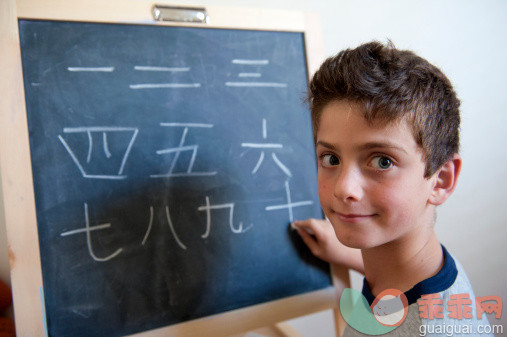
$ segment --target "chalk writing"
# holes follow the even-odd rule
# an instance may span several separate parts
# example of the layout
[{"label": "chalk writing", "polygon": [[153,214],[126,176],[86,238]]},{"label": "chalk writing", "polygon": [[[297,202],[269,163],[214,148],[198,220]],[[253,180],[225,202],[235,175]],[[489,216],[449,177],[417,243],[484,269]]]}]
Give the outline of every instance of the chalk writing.
[{"label": "chalk writing", "polygon": [[[276,88],[286,88],[288,83],[276,82],[263,82],[241,81],[228,81],[224,83],[228,87],[254,87],[261,88],[259,87]],[[231,62],[232,64],[237,65],[250,67],[254,66],[261,67],[269,65],[269,60],[265,59],[233,59]],[[259,78],[263,75],[258,71],[255,72],[251,71],[246,72],[240,72],[238,75],[239,78]]]},{"label": "chalk writing", "polygon": [[[173,225],[170,214],[168,206],[165,206],[165,212],[169,227],[172,234],[175,240],[180,248],[185,250],[187,249],[186,245],[183,244],[176,232]],[[153,225],[154,211],[153,206],[150,206],[150,217],[149,221],[148,228],[144,236],[142,243],[144,246],[151,232],[152,226]]]},{"label": "chalk writing", "polygon": [[[180,83],[173,82],[169,83],[148,83],[130,84],[129,88],[134,90],[143,89],[155,89],[166,88],[173,89],[196,88],[200,88],[202,84],[198,83]],[[188,72],[191,70],[190,67],[176,67],[154,66],[144,66],[136,65],[133,70],[139,71],[162,72],[168,72],[172,73],[181,72]]]},{"label": "chalk writing", "polygon": [[238,77],[254,77],[258,78],[262,76],[262,74],[260,73],[240,73],[239,72]]},{"label": "chalk writing", "polygon": [[128,86],[132,89],[148,89],[167,88],[198,88],[201,86],[200,83],[158,83],[156,84],[132,84]]},{"label": "chalk writing", "polygon": [[[162,123],[159,125],[170,127],[184,127],[178,147],[165,149],[156,151],[157,155],[161,155],[175,153],[168,172],[163,174],[155,174],[149,176],[155,178],[187,177],[192,176],[209,176],[216,175],[217,171],[203,172],[192,172],[199,146],[197,145],[184,145],[189,128],[212,128],[213,124],[185,123]],[[192,151],[192,156],[188,164],[186,172],[174,172],[175,166],[179,158],[180,153],[186,151]]]},{"label": "chalk writing", "polygon": [[106,158],[111,158],[112,155],[109,149],[107,133],[118,132],[132,132],[132,135],[126,148],[121,161],[120,166],[115,174],[88,174],[83,165],[65,139],[59,134],[58,138],[65,148],[78,168],[84,178],[95,179],[124,179],[127,177],[123,173],[125,165],[138,133],[138,129],[129,127],[77,127],[75,128],[64,128],[62,132],[69,134],[82,133],[86,133],[88,137],[88,149],[86,157],[86,163],[90,163],[93,150],[93,133],[102,133],[103,148],[104,154]]},{"label": "chalk writing", "polygon": [[150,206],[150,217],[148,225],[148,228],[142,241],[142,245],[146,245],[145,244],[148,238],[152,228],[153,223],[154,213],[153,206]]},{"label": "chalk writing", "polygon": [[[241,145],[242,147],[251,148],[268,149],[279,148],[283,148],[283,144],[269,143],[242,143]],[[272,153],[272,159],[276,164],[287,176],[292,177],[292,173],[278,158],[275,153]],[[264,151],[261,151],[259,158],[251,173],[256,174],[262,163],[265,157]],[[263,139],[267,139],[267,128],[266,119],[262,119],[262,135]]]},{"label": "chalk writing", "polygon": [[67,70],[71,72],[113,72],[115,68],[116,67],[68,67]]},{"label": "chalk writing", "polygon": [[261,60],[263,59],[258,60],[254,60],[238,59],[233,59],[232,62],[233,64],[252,65],[267,65],[269,64],[269,60]]},{"label": "chalk writing", "polygon": [[[152,174],[149,178],[202,177],[216,175],[217,171],[201,172],[194,171],[194,165],[197,158],[199,146],[195,144],[191,145],[186,144],[186,139],[190,129],[211,129],[215,125],[204,123],[189,123],[172,122],[168,123],[160,123],[161,127],[178,128],[183,129],[178,146],[155,151],[157,155],[173,155],[168,171],[162,174]],[[127,177],[122,174],[129,154],[139,131],[138,128],[120,127],[76,127],[63,129],[64,134],[76,134],[83,133],[87,135],[88,143],[85,163],[90,164],[92,160],[92,154],[94,150],[93,133],[102,133],[102,150],[104,158],[111,158],[113,154],[109,146],[108,134],[115,132],[131,132],[132,135],[123,155],[120,167],[116,175],[91,175],[86,172],[83,165],[62,135],[57,136],[82,174],[84,178],[123,179]],[[210,196],[205,196],[205,204],[197,206],[197,211],[206,213],[206,223],[204,233],[200,235],[203,240],[209,238],[212,228],[212,211],[224,210],[228,212],[228,226],[233,234],[242,234],[253,228],[252,222],[245,227],[241,221],[234,225],[234,218],[235,202],[230,202],[211,205]],[[105,230],[111,227],[109,223],[90,226],[87,202],[84,206],[85,220],[85,227],[59,234],[63,237],[84,233],[86,234],[88,253],[97,262],[109,261],[119,255],[123,251],[122,247],[113,253],[104,257],[97,256],[93,249],[91,237],[91,233],[96,231]],[[266,156],[264,151],[282,149],[283,145],[279,143],[273,143],[267,142],[267,122],[265,117],[262,121],[262,142],[252,143],[240,143],[243,148],[261,150],[259,157],[251,173],[252,175],[257,173]],[[277,205],[266,206],[265,211],[271,211],[287,209],[290,223],[294,221],[294,208],[312,205],[314,201],[308,200],[293,202],[288,179],[284,182],[286,203]],[[178,246],[187,251],[187,247],[180,238],[177,233],[171,217],[169,206],[165,205],[164,210],[169,229]],[[154,220],[154,207],[149,205],[149,218],[147,222],[147,228],[141,242],[142,246],[146,245],[152,231]],[[175,171],[182,152],[189,152],[191,156],[183,172]],[[271,157],[278,168],[291,179],[292,174],[289,168],[279,160],[275,153],[271,153]],[[172,71],[168,69],[156,70],[146,67],[140,67],[136,70],[151,71]]]},{"label": "chalk writing", "polygon": [[178,244],[182,249],[186,250],[187,248],[181,241],[175,231],[174,228],[171,218],[168,205],[167,207],[166,205],[165,208],[166,215],[170,229],[174,237]]},{"label": "chalk writing", "polygon": [[287,204],[269,206],[265,208],[268,211],[270,211],[282,209],[287,209],[289,213],[289,218],[291,224],[294,220],[293,212],[293,208],[311,205],[313,204],[313,201],[306,201],[292,202],[291,197],[290,189],[289,184],[289,180],[285,181],[285,185]]},{"label": "chalk writing", "polygon": [[112,227],[109,223],[96,226],[90,226],[89,216],[88,209],[88,204],[84,202],[84,207],[85,227],[80,229],[65,232],[60,234],[62,236],[68,236],[77,234],[82,233],[86,233],[86,237],[88,250],[89,254],[95,261],[100,262],[104,262],[112,259],[120,254],[123,250],[123,248],[119,248],[113,253],[105,257],[98,257],[94,252],[92,244],[91,236],[91,232],[106,229]]},{"label": "chalk writing", "polygon": [[235,228],[233,224],[234,203],[230,203],[214,205],[210,205],[209,198],[208,196],[205,197],[206,205],[200,206],[198,208],[199,211],[206,211],[207,219],[206,225],[206,229],[205,233],[200,237],[205,238],[209,237],[211,226],[211,210],[229,209],[229,226],[232,232],[236,234],[243,233],[250,229],[253,225],[251,224],[245,228],[243,228],[243,224],[244,223],[240,222],[238,228]]},{"label": "chalk writing", "polygon": [[171,72],[186,72],[190,71],[190,67],[172,67],[152,66],[134,66],[135,71],[152,71]]}]

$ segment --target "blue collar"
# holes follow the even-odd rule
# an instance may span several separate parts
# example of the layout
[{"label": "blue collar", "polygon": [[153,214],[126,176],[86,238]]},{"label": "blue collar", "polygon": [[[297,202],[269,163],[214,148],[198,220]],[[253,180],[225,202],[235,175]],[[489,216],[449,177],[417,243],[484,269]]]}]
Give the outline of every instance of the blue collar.
[{"label": "blue collar", "polygon": [[[444,259],[444,263],[440,271],[435,275],[418,283],[412,288],[405,293],[409,305],[417,302],[418,299],[423,295],[437,293],[441,292],[449,288],[454,282],[458,274],[454,259],[451,256],[442,244],[442,248]],[[363,284],[362,293],[368,301],[371,306],[375,298],[373,295],[365,278],[364,277]]]}]

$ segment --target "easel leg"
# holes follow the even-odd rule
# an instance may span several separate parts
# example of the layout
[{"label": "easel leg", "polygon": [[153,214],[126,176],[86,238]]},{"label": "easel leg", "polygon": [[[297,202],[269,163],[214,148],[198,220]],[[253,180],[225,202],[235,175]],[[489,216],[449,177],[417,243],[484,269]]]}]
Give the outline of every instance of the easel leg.
[{"label": "easel leg", "polygon": [[[337,299],[339,299],[343,290],[346,288],[350,287],[350,281],[349,270],[345,268],[341,268],[331,265],[331,272],[334,286],[337,292]],[[342,336],[346,326],[346,323],[341,315],[340,310],[339,302],[337,302],[335,308],[333,309],[333,313],[335,325],[335,331],[336,337],[340,337]]]}]

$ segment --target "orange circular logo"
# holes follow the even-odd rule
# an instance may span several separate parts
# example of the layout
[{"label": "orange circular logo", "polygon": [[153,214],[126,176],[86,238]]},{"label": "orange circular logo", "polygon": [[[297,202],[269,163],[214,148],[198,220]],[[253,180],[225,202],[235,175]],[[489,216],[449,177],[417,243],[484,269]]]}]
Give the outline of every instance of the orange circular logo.
[{"label": "orange circular logo", "polygon": [[377,321],[381,324],[388,327],[400,326],[406,318],[408,311],[408,301],[404,293],[396,289],[386,289],[379,294],[372,303],[371,308],[373,314]]}]

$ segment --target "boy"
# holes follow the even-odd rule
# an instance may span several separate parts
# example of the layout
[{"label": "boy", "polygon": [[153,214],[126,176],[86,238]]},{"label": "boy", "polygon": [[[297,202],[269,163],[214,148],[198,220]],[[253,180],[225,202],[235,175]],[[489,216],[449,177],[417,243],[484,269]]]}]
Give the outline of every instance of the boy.
[{"label": "boy", "polygon": [[[408,301],[408,314],[403,323],[387,335],[396,336],[416,336],[429,331],[448,331],[447,325],[457,329],[461,325],[471,325],[473,329],[489,324],[483,313],[482,320],[477,317],[474,292],[462,267],[439,242],[434,231],[435,208],[446,201],[455,189],[462,161],[459,155],[459,102],[450,82],[441,71],[410,51],[397,50],[394,46],[371,42],[352,50],[348,49],[325,61],[310,82],[309,98],[318,162],[318,178],[319,198],[325,214],[331,223],[314,219],[294,222],[299,234],[314,254],[319,258],[357,270],[365,275],[362,293],[370,304],[385,289],[397,289],[404,293]],[[442,308],[435,319],[420,317],[418,299],[428,294],[438,294],[439,303],[428,309]],[[454,310],[447,302],[462,294],[468,295],[472,303]],[[348,326],[344,336],[364,335]],[[467,312],[460,320],[455,314],[461,313],[461,308]]]}]

